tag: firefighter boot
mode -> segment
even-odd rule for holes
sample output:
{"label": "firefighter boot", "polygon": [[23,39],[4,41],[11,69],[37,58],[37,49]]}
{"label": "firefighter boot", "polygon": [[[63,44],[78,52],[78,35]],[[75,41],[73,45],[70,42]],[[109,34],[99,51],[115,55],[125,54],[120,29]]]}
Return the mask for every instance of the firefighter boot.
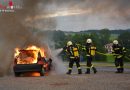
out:
{"label": "firefighter boot", "polygon": [[97,71],[95,67],[92,67],[92,69],[95,75],[97,72]]}
{"label": "firefighter boot", "polygon": [[90,74],[90,68],[87,68],[87,72],[86,70],[85,74]]}
{"label": "firefighter boot", "polygon": [[69,74],[70,75],[72,71],[73,70],[67,70],[69,71],[65,74]]}
{"label": "firefighter boot", "polygon": [[78,69],[78,74],[82,74],[82,70],[80,69]]}
{"label": "firefighter boot", "polygon": [[124,72],[124,68],[120,68],[120,73],[123,73]]}
{"label": "firefighter boot", "polygon": [[120,68],[117,68],[117,71],[114,73],[120,73]]}

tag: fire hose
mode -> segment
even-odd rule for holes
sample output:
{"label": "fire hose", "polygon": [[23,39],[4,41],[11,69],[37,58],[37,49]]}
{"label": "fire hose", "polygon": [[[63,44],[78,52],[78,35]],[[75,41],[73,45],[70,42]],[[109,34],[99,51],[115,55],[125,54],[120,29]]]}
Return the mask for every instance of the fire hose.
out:
{"label": "fire hose", "polygon": [[[95,52],[101,55],[109,56],[120,55],[118,54],[114,54],[106,53],[102,53],[97,51]],[[130,61],[130,58],[126,56],[124,57]]]}

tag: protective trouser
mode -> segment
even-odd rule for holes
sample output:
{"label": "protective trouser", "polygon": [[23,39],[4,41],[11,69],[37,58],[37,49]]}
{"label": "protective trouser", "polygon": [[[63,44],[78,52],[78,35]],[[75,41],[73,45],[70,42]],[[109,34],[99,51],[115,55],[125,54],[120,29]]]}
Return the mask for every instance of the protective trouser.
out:
{"label": "protective trouser", "polygon": [[124,66],[123,60],[122,56],[121,58],[117,58],[116,56],[115,61],[115,65],[117,69],[116,73],[123,73],[124,71],[123,65]]}
{"label": "protective trouser", "polygon": [[74,62],[75,62],[78,70],[78,74],[82,74],[82,72],[79,62],[80,62],[79,57],[75,57],[77,58],[70,58],[68,71],[67,74],[71,74]]}
{"label": "protective trouser", "polygon": [[91,56],[87,56],[87,65],[86,69],[87,69],[85,73],[88,74],[90,74],[90,70],[92,67],[92,69],[95,75],[96,71],[97,72],[96,68],[92,65],[92,57]]}

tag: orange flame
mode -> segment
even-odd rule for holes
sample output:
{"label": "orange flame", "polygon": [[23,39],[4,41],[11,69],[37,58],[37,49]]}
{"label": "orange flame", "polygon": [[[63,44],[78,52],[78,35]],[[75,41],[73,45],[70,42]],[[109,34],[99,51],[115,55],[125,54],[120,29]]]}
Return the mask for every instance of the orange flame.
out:
{"label": "orange flame", "polygon": [[28,73],[24,73],[23,76],[36,76],[34,77],[40,76],[40,73],[38,72],[26,72]]}
{"label": "orange flame", "polygon": [[27,53],[23,53],[19,50],[21,50],[23,49],[15,48],[15,51],[14,58],[18,59],[17,60],[17,64],[26,64],[37,63],[38,55],[39,51],[41,55],[41,57],[46,57],[45,54],[44,49],[42,48],[40,48],[36,46],[32,45],[33,46],[30,46],[25,49],[24,50],[26,51],[23,51]]}
{"label": "orange flame", "polygon": [[15,52],[14,57],[17,57],[18,56],[20,52],[19,53],[19,48],[15,48]]}

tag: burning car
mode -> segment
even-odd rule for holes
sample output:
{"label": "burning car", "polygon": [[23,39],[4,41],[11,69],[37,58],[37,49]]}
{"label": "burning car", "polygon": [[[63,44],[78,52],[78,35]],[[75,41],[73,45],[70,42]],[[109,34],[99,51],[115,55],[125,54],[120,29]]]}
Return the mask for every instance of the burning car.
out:
{"label": "burning car", "polygon": [[36,72],[40,74],[40,76],[44,76],[44,74],[48,72],[51,68],[52,59],[51,61],[51,59],[46,57],[45,54],[44,49],[39,48],[35,46],[31,46],[25,49],[20,49],[16,48],[15,50],[14,59],[14,64],[13,68],[15,76],[20,76],[21,74],[28,73]]}

